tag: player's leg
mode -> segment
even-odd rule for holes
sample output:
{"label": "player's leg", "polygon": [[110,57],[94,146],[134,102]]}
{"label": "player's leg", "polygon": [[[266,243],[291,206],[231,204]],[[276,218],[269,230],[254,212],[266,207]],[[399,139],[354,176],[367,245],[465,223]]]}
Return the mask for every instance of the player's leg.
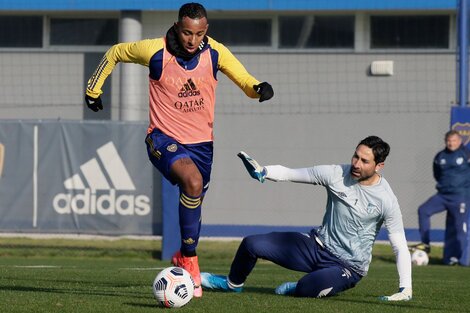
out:
{"label": "player's leg", "polygon": [[421,243],[410,247],[414,248],[424,250],[429,253],[430,249],[430,236],[431,220],[431,216],[437,213],[442,212],[446,210],[445,201],[438,193],[430,198],[425,202],[418,208],[419,228],[421,239]]}
{"label": "player's leg", "polygon": [[467,195],[465,199],[466,206],[465,207],[465,219],[466,233],[467,235],[464,241],[464,246],[461,257],[459,261],[461,265],[465,266],[469,266],[470,264],[470,211],[469,213],[470,207],[470,195]]}
{"label": "player's leg", "polygon": [[458,264],[466,245],[467,229],[466,221],[467,215],[467,208],[466,197],[459,195],[451,195],[445,197],[448,210],[446,220],[445,237],[443,261],[446,264],[453,265]]}
{"label": "player's leg", "polygon": [[179,215],[180,233],[182,242],[180,250],[172,257],[172,263],[185,269],[192,275],[195,284],[194,297],[202,297],[202,290],[200,280],[200,273],[196,248],[198,244],[200,230],[202,195],[202,177],[194,162],[189,158],[181,158],[172,163],[170,174],[173,180],[177,182],[180,190],[179,207]]}
{"label": "player's leg", "polygon": [[179,218],[181,237],[182,240],[181,253],[185,256],[191,257],[196,255],[196,248],[198,243],[200,226],[202,198],[202,188],[203,186],[202,177],[197,167],[190,158],[180,158],[173,163],[171,167],[170,174],[173,180],[177,182],[180,190],[179,207]]}
{"label": "player's leg", "polygon": [[301,278],[297,283],[294,291],[292,295],[302,297],[312,297],[317,298],[334,295],[345,290],[352,288],[359,282],[362,277],[353,271],[338,265],[320,269],[310,273]]}
{"label": "player's leg", "polygon": [[174,256],[173,263],[186,269],[191,273],[196,285],[193,296],[198,297],[202,296],[201,280],[196,249],[199,239],[201,227],[201,215],[203,198],[209,187],[213,156],[213,147],[212,142],[199,144],[185,145],[181,148],[189,157],[178,159],[172,164],[170,174],[180,187],[179,215],[182,243],[181,251]]}
{"label": "player's leg", "polygon": [[309,235],[295,232],[274,232],[272,233],[247,236],[241,242],[231,266],[229,275],[225,276],[206,273],[201,274],[203,287],[210,289],[239,292],[248,276],[251,272],[259,258],[271,261],[289,269],[306,272],[310,272],[317,268],[318,245]]}
{"label": "player's leg", "polygon": [[316,243],[309,235],[296,232],[271,232],[273,233],[253,235],[245,237],[241,243],[232,262],[229,276],[229,280],[235,284],[242,284],[251,272],[259,258],[270,261],[274,263],[289,269],[298,271],[309,272],[316,268],[316,253],[315,249]]}
{"label": "player's leg", "polygon": [[181,248],[172,259],[173,264],[184,268],[190,272],[197,286],[194,295],[197,297],[202,295],[202,290],[200,287],[200,274],[196,250],[198,242],[200,230],[202,197],[204,184],[202,176],[198,168],[191,158],[191,154],[185,147],[169,137],[156,130],[147,136],[146,140],[149,157],[154,166],[172,183],[178,185],[180,192],[179,210],[180,232],[182,240],[181,244]]}

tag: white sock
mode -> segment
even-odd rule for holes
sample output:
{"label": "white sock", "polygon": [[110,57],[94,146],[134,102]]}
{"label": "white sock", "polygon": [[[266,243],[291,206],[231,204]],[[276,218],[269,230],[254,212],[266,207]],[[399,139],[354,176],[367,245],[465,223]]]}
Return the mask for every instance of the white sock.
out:
{"label": "white sock", "polygon": [[228,277],[227,275],[227,282],[228,286],[230,289],[234,289],[243,287],[244,283],[240,284],[237,285],[237,284],[232,283]]}

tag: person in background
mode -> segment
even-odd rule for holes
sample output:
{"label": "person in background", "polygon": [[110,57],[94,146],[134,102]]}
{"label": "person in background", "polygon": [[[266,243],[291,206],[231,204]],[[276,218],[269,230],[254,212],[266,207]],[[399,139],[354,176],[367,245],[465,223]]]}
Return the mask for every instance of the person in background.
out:
{"label": "person in background", "polygon": [[180,193],[179,208],[180,233],[182,240],[180,250],[172,257],[172,263],[189,271],[195,282],[194,297],[202,297],[200,272],[196,250],[200,234],[201,220],[201,208],[204,196],[208,189],[213,159],[213,129],[217,82],[217,73],[220,71],[229,77],[249,98],[258,98],[260,103],[274,96],[273,89],[269,83],[259,81],[251,75],[233,54],[221,43],[206,35],[209,27],[206,9],[200,3],[187,3],[180,7],[177,21],[169,29],[164,37],[133,42],[116,44],[108,50],[88,82],[86,91],[85,100],[88,107],[96,112],[104,108],[100,97],[103,84],[118,62],[134,63],[149,67],[149,125],[145,141],[149,158],[153,165],[172,183],[178,185]]}
{"label": "person in background", "polygon": [[457,264],[465,247],[466,237],[466,233],[465,229],[467,212],[470,204],[470,150],[462,144],[462,139],[459,133],[454,130],[450,130],[445,135],[445,148],[437,153],[433,161],[433,175],[436,182],[437,193],[432,196],[418,208],[419,228],[421,243],[409,246],[412,251],[418,249],[429,253],[431,250],[430,241],[431,217],[436,214],[445,211],[447,212],[446,223],[446,244],[447,248],[444,249],[444,263],[451,265]]}
{"label": "person in background", "polygon": [[412,299],[411,259],[405,236],[401,212],[397,199],[387,181],[380,173],[390,149],[389,145],[377,136],[370,136],[359,142],[353,154],[350,164],[334,165],[322,165],[297,169],[291,169],[280,165],[268,166],[261,166],[244,152],[239,154],[251,176],[261,182],[265,180],[283,181],[324,186],[328,195],[325,213],[321,227],[312,229],[308,234],[296,232],[275,232],[245,237],[242,241],[232,263],[228,277],[205,272],[201,273],[203,288],[232,292],[241,292],[245,282],[259,258],[267,260],[286,268],[307,273],[298,282],[284,282],[275,289],[275,294],[317,298],[331,296],[353,287],[367,274],[372,257],[372,248],[382,224],[386,227],[391,245],[395,254],[399,278],[398,292],[380,299],[386,301],[406,301]]}

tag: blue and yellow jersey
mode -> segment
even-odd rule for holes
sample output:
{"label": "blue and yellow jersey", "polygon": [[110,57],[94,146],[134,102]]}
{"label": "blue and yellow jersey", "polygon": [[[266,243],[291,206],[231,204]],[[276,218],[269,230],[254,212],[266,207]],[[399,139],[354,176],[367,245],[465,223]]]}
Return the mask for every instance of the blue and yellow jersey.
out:
{"label": "blue and yellow jersey", "polygon": [[[128,63],[134,63],[149,67],[149,75],[151,79],[158,80],[161,76],[162,70],[165,65],[163,61],[163,51],[165,48],[165,38],[157,38],[155,39],[148,39],[136,42],[116,44],[108,50],[92,76],[88,81],[86,93],[90,96],[95,98],[102,94],[102,87],[107,77],[110,75],[117,63],[121,62]],[[213,67],[213,74],[215,79],[219,70],[227,76],[251,98],[260,98],[253,88],[253,86],[261,83],[247,72],[245,68],[235,56],[224,45],[209,37],[208,43],[204,49],[210,49]],[[188,61],[184,61],[178,58],[178,63],[183,67],[189,70],[196,67],[198,58],[196,57]]]}

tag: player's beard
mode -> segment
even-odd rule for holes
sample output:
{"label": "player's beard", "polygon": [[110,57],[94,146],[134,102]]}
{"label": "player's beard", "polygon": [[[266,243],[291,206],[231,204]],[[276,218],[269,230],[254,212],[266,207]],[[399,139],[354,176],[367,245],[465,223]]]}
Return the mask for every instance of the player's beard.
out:
{"label": "player's beard", "polygon": [[350,172],[351,177],[355,180],[359,182],[367,181],[368,180],[372,178],[376,173],[375,171],[369,175],[364,176],[364,173],[362,172],[360,172],[360,176],[358,177],[353,175],[353,167],[351,167]]}

